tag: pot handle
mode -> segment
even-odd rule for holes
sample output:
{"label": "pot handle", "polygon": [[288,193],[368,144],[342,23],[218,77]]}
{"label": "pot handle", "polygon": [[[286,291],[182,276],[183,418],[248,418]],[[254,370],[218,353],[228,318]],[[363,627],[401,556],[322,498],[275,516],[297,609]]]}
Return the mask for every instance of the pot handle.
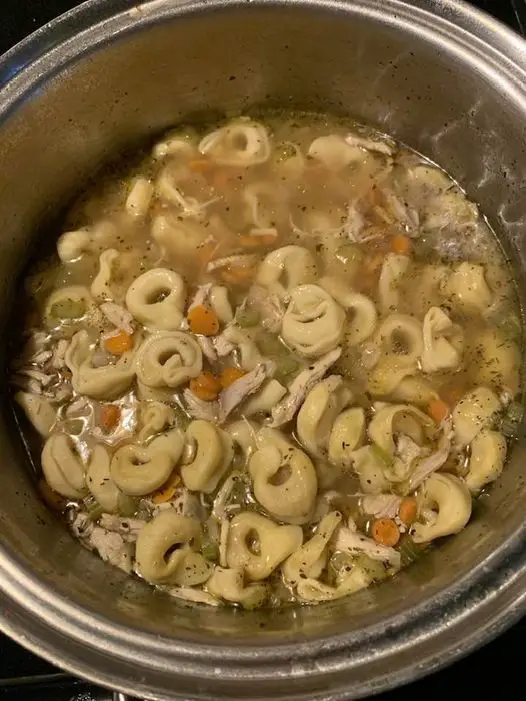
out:
{"label": "pot handle", "polygon": [[120,692],[113,692],[113,701],[132,701],[131,697],[128,696]]}

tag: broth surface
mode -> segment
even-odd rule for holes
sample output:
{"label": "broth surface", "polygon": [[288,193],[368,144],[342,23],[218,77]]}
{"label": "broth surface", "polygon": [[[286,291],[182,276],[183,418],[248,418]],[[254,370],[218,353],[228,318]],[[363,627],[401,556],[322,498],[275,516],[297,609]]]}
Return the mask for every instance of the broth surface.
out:
{"label": "broth surface", "polygon": [[168,134],[133,165],[102,179],[73,206],[51,257],[42,257],[22,282],[27,300],[22,352],[12,353],[11,378],[15,403],[24,412],[23,431],[37,448],[42,468],[41,493],[50,507],[63,514],[79,541],[107,561],[186,601],[251,608],[337,599],[397,574],[436,540],[459,533],[470,520],[473,501],[504,469],[507,450],[520,424],[520,317],[511,273],[494,236],[477,207],[443,171],[403,145],[364,126],[317,114],[268,114],[260,121],[242,117],[203,129],[181,127]]}

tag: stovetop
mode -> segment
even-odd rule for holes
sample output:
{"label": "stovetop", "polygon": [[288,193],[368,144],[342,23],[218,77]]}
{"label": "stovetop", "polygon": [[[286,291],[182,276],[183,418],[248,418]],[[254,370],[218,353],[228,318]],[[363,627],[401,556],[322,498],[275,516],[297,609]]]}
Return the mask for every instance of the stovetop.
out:
{"label": "stovetop", "polygon": [[[523,649],[526,642],[526,618],[504,634],[481,649],[446,669],[403,688],[374,697],[379,701],[399,701],[421,697],[433,689],[433,695],[453,695],[468,692],[471,697],[483,697],[487,693],[488,673],[497,674],[503,691],[521,689],[523,685],[523,665],[515,663],[516,651]],[[0,701],[93,701],[121,701],[122,695],[108,691],[74,678],[33,655],[0,634]],[[41,25],[78,4],[75,0],[1,0],[0,19],[0,54]],[[526,36],[526,0],[473,0],[473,4],[488,12]]]}

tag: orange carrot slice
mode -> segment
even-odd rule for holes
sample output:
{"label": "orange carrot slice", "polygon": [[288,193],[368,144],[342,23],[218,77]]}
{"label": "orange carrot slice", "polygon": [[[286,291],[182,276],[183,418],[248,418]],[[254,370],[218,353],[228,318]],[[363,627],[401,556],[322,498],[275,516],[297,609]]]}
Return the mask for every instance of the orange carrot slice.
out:
{"label": "orange carrot slice", "polygon": [[449,413],[449,406],[443,400],[439,399],[433,399],[429,404],[427,409],[428,413],[438,425],[440,423],[445,419]]}
{"label": "orange carrot slice", "polygon": [[209,371],[203,371],[198,377],[191,379],[189,386],[193,394],[204,401],[212,401],[216,399],[221,389],[221,385],[218,379]]}
{"label": "orange carrot slice", "polygon": [[409,237],[405,235],[401,234],[397,234],[392,237],[391,242],[391,248],[394,253],[406,255],[410,252],[411,248],[411,243]]}
{"label": "orange carrot slice", "polygon": [[218,333],[220,326],[219,320],[214,312],[210,308],[203,305],[198,305],[191,309],[188,314],[188,320],[190,328],[193,333],[200,334],[206,336],[212,336]]}
{"label": "orange carrot slice", "polygon": [[116,335],[109,337],[104,340],[104,346],[107,351],[115,355],[122,355],[131,349],[133,345],[132,337],[123,330],[121,330]]}
{"label": "orange carrot slice", "polygon": [[404,497],[401,502],[399,507],[398,514],[401,521],[406,525],[411,525],[415,521],[417,514],[417,500],[413,497]]}
{"label": "orange carrot slice", "polygon": [[105,404],[100,409],[98,421],[99,425],[103,432],[108,433],[113,431],[119,423],[121,415],[121,411],[119,407],[113,404]]}
{"label": "orange carrot slice", "polygon": [[394,547],[398,542],[400,538],[400,532],[394,520],[384,517],[375,520],[372,526],[372,533],[374,540],[380,544],[390,547]]}
{"label": "orange carrot slice", "polygon": [[226,367],[223,371],[219,379],[221,385],[224,390],[233,384],[233,383],[242,377],[246,374],[243,370],[235,367]]}

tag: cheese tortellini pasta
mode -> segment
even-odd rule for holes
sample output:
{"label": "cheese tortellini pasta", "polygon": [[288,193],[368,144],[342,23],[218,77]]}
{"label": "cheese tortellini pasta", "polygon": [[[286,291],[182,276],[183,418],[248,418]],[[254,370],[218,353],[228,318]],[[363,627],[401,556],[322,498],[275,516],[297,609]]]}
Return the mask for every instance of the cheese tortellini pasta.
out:
{"label": "cheese tortellini pasta", "polygon": [[239,116],[214,125],[177,125],[127,170],[120,171],[76,202],[56,243],[56,254],[31,268],[16,299],[23,333],[10,343],[9,376],[16,418],[29,450],[41,443],[39,492],[45,502],[60,512],[75,538],[104,561],[158,588],[159,605],[168,595],[191,606],[231,606],[242,609],[318,604],[356,595],[369,586],[390,587],[386,581],[435,543],[469,528],[473,502],[499,478],[523,421],[521,362],[522,329],[513,276],[477,207],[445,173],[404,146],[366,126],[330,118],[280,112],[258,118]]}
{"label": "cheese tortellini pasta", "polygon": [[300,355],[309,358],[319,357],[338,346],[343,336],[345,328],[345,312],[329,294],[320,286],[312,285],[301,285],[293,289],[290,296],[290,303],[284,316],[281,333],[286,343]]}

